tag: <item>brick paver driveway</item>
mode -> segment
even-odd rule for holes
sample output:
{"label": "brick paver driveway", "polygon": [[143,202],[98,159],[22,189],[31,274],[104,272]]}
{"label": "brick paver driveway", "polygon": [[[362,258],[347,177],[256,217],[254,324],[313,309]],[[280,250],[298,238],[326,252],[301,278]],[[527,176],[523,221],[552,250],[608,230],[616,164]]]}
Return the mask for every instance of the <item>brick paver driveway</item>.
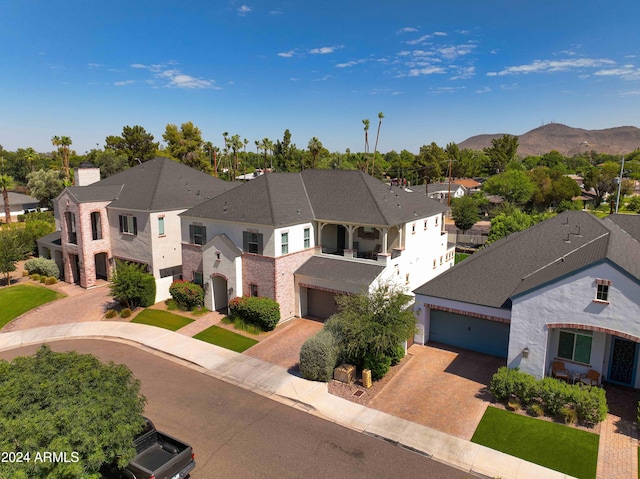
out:
{"label": "brick paver driveway", "polygon": [[410,359],[385,387],[369,402],[368,406],[467,440],[471,438],[491,398],[487,388],[492,376],[499,367],[505,365],[504,359],[446,346],[428,346],[414,345],[409,349]]}
{"label": "brick paver driveway", "polygon": [[294,374],[298,374],[299,354],[302,344],[310,337],[316,334],[323,326],[322,322],[306,319],[296,318],[278,327],[274,334],[271,335],[246,351],[242,353],[286,368]]}

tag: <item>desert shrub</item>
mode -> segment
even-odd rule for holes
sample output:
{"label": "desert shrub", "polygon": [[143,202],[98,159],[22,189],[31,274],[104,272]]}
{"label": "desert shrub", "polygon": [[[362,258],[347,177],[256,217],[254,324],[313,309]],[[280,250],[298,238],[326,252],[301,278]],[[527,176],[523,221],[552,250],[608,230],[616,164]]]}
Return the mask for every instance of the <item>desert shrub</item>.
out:
{"label": "desert shrub", "polygon": [[118,314],[116,310],[114,309],[110,309],[106,311],[105,316],[107,319],[111,319],[116,317]]}
{"label": "desert shrub", "polygon": [[182,308],[189,310],[196,306],[200,306],[204,304],[204,291],[202,287],[194,283],[182,280],[176,280],[170,286],[169,291],[172,297],[181,309]]}
{"label": "desert shrub", "polygon": [[567,424],[574,424],[577,422],[578,418],[577,414],[575,410],[568,406],[564,406],[559,410],[559,414],[563,419],[566,425]]}
{"label": "desert shrub", "polygon": [[341,347],[339,340],[330,330],[323,329],[316,334],[305,341],[300,350],[300,372],[305,379],[327,382],[331,380],[333,376],[333,370],[338,364],[340,355]]}
{"label": "desert shrub", "polygon": [[539,417],[544,415],[544,409],[542,405],[534,403],[535,404],[530,404],[527,409],[528,411],[532,416]]}
{"label": "desert shrub", "polygon": [[514,411],[519,411],[521,408],[521,404],[519,400],[515,399],[512,399],[507,402],[507,406],[509,410]]}
{"label": "desert shrub", "polygon": [[48,285],[52,285],[57,283],[59,281],[54,277],[47,277],[45,281],[45,284]]}
{"label": "desert shrub", "polygon": [[41,277],[40,275],[40,283],[44,283],[43,284],[46,282],[47,276],[42,275]]}
{"label": "desert shrub", "polygon": [[127,308],[123,308],[120,313],[120,317],[123,318],[127,318],[131,316],[132,314],[132,313],[131,309]]}
{"label": "desert shrub", "polygon": [[392,361],[390,357],[381,354],[377,355],[373,353],[368,353],[364,358],[363,369],[371,369],[372,378],[374,381],[382,378],[389,371]]}
{"label": "desert shrub", "polygon": [[32,274],[29,276],[32,280],[36,281],[39,281],[40,279],[40,274]]}
{"label": "desert shrub", "polygon": [[279,304],[275,301],[269,298],[263,297],[254,297],[247,296],[239,298],[235,298],[229,302],[230,315],[232,318],[239,317],[245,322],[257,325],[264,331],[270,331],[274,329],[280,320],[280,313]]}
{"label": "desert shrub", "polygon": [[38,274],[42,276],[59,278],[60,274],[59,269],[57,265],[54,260],[43,258],[34,258],[26,261],[23,267],[31,274]]}
{"label": "desert shrub", "polygon": [[640,196],[633,196],[626,207],[630,210],[633,211],[640,213]]}

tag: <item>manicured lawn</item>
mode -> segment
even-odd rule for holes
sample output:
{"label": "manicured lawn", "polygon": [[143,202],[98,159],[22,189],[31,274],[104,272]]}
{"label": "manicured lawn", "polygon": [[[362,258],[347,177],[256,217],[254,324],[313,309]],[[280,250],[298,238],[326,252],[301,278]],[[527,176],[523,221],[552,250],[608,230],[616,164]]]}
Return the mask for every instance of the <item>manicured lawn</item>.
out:
{"label": "manicured lawn", "polygon": [[0,289],[0,321],[0,328],[22,314],[36,307],[54,300],[63,297],[64,295],[53,290],[39,285],[22,284],[21,284]]}
{"label": "manicured lawn", "polygon": [[548,468],[582,479],[594,479],[596,475],[599,435],[559,424],[524,416],[493,407],[488,407],[471,441]]}
{"label": "manicured lawn", "polygon": [[468,257],[471,254],[461,253],[455,253],[455,259],[454,264],[457,264]]}
{"label": "manicured lawn", "polygon": [[256,344],[258,341],[238,334],[216,326],[212,326],[192,337],[236,352],[242,352]]}
{"label": "manicured lawn", "polygon": [[194,320],[162,310],[145,309],[136,316],[131,322],[150,325],[170,330],[175,331],[193,322]]}

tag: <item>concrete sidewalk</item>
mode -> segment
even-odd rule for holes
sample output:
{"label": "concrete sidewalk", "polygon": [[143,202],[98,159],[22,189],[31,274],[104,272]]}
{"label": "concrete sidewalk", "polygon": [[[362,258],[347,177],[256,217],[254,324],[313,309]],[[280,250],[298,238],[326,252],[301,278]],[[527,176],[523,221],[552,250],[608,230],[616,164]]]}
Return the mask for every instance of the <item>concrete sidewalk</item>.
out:
{"label": "concrete sidewalk", "polygon": [[0,333],[0,351],[28,345],[70,339],[101,339],[130,342],[160,354],[167,354],[171,359],[186,361],[189,366],[215,377],[330,421],[360,432],[378,437],[469,473],[491,478],[498,477],[505,479],[550,479],[571,478],[569,476],[403,419],[359,405],[329,394],[325,383],[309,381],[289,374],[285,368],[245,355],[233,352],[180,334],[146,325],[118,322],[103,321],[65,324],[10,332]]}

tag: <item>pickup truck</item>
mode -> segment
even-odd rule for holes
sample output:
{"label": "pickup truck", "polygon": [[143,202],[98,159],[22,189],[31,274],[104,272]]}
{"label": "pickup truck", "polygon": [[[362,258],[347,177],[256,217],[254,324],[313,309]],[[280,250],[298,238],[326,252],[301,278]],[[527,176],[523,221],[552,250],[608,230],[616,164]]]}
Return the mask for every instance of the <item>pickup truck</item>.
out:
{"label": "pickup truck", "polygon": [[106,479],[189,479],[189,474],[195,467],[194,453],[191,446],[173,437],[158,431],[150,420],[145,418],[146,424],[140,434],[133,440],[137,454],[123,470],[106,466],[101,469],[102,476]]}

